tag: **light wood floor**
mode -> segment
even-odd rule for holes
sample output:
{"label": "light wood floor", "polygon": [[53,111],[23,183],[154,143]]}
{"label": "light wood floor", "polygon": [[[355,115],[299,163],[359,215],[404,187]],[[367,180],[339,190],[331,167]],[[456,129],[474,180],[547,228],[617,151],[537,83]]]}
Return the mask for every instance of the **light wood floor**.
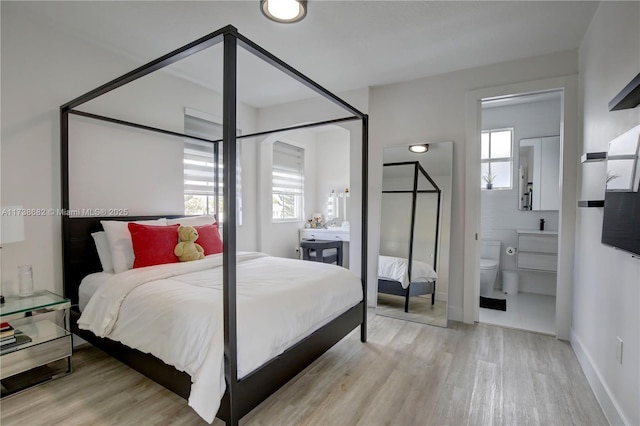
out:
{"label": "light wood floor", "polygon": [[[607,423],[569,345],[548,336],[485,325],[452,324],[451,328],[441,328],[374,315],[370,322],[369,342],[363,345],[359,340],[359,332],[353,333],[334,347],[242,420],[243,425],[587,425],[603,425]],[[70,375],[5,399],[0,404],[2,425],[206,425],[189,407],[184,400],[92,347],[85,344],[74,352],[74,372]]]}
{"label": "light wood floor", "polygon": [[380,293],[378,292],[376,314],[399,319],[444,327],[447,326],[447,301],[436,300],[434,305],[431,304],[431,295],[419,296],[412,296],[410,299],[409,312],[404,312],[405,297]]}

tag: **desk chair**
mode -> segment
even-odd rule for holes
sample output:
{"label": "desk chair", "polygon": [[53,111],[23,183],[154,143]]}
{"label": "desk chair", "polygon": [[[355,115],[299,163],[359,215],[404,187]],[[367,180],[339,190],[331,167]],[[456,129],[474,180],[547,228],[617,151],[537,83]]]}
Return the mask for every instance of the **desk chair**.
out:
{"label": "desk chair", "polygon": [[339,266],[343,266],[343,241],[337,240],[302,240],[300,245],[303,251],[303,260],[308,260],[326,263],[335,263]]}

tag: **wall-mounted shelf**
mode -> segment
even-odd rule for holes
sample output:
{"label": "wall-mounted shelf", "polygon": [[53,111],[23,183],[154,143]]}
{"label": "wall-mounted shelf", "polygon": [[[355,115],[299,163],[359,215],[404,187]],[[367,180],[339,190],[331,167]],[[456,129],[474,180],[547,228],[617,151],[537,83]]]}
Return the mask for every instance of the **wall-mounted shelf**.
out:
{"label": "wall-mounted shelf", "polygon": [[609,111],[611,111],[634,108],[640,104],[640,72],[636,77],[619,92],[609,103]]}
{"label": "wall-mounted shelf", "polygon": [[605,200],[582,200],[578,202],[578,207],[604,207]]}
{"label": "wall-mounted shelf", "polygon": [[583,154],[581,157],[581,161],[582,163],[593,162],[598,162],[605,161],[607,158],[607,152],[590,152]]}

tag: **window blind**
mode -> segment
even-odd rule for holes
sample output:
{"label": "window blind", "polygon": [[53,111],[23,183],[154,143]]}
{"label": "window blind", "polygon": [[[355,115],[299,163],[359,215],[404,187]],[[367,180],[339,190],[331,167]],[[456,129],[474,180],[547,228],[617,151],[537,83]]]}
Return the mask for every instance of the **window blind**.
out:
{"label": "window blind", "polygon": [[[184,144],[183,164],[184,170],[184,196],[202,196],[211,197],[215,196],[215,163],[214,144],[209,142],[186,138]],[[185,112],[185,132],[186,136],[192,136],[215,140],[222,139],[222,125],[212,121],[190,115]],[[209,210],[209,205],[207,201],[207,210],[197,213],[210,214],[216,213],[221,221],[225,220],[222,216],[224,179],[223,175],[224,167],[223,143],[218,143],[218,203],[220,211],[215,212]],[[237,224],[242,225],[241,165],[241,144],[237,143],[236,170],[236,198]]]}
{"label": "window blind", "polygon": [[272,193],[276,194],[302,196],[304,189],[304,149],[278,141],[276,141],[273,146]]}
{"label": "window blind", "polygon": [[[215,195],[215,171],[214,144],[193,139],[185,139],[184,144],[184,193],[192,195]],[[195,117],[189,115],[185,115],[185,134],[189,136],[194,136],[214,140],[222,139],[222,125]],[[222,186],[222,147],[219,143],[219,181]]]}

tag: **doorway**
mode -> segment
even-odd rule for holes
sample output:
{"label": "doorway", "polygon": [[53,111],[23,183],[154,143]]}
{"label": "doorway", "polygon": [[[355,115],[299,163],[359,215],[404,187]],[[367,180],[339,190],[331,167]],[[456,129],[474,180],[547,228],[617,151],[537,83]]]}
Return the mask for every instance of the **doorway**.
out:
{"label": "doorway", "polygon": [[481,159],[482,101],[504,98],[516,94],[530,94],[562,90],[561,125],[560,133],[561,137],[560,149],[562,154],[559,171],[560,189],[560,206],[558,216],[558,238],[555,334],[558,338],[566,340],[570,338],[572,311],[574,245],[575,234],[574,227],[577,202],[575,180],[577,173],[577,155],[578,79],[576,75],[519,83],[470,91],[466,97],[466,129],[465,226],[463,318],[466,323],[479,322],[481,227],[481,185],[479,181],[481,174]]}
{"label": "doorway", "polygon": [[535,93],[515,94],[481,101],[480,164],[481,175],[478,180],[481,187],[480,273],[479,322],[553,335],[555,334],[558,234],[560,207],[560,182],[562,110],[562,89]]}

